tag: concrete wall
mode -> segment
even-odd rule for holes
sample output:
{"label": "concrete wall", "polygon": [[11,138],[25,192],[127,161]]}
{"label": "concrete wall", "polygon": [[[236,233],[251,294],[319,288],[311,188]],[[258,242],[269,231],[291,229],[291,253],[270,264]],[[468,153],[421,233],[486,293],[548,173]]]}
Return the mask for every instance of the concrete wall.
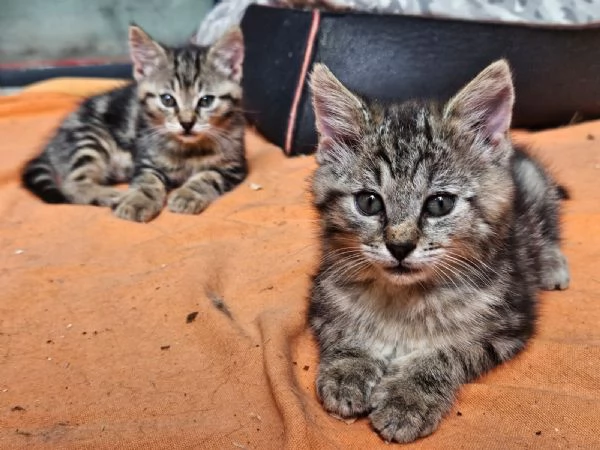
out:
{"label": "concrete wall", "polygon": [[135,21],[155,38],[170,43],[178,43],[190,36],[213,4],[213,0],[0,0],[0,63],[11,63],[17,61],[49,60],[71,58],[117,57],[127,54],[127,28],[130,21]]}

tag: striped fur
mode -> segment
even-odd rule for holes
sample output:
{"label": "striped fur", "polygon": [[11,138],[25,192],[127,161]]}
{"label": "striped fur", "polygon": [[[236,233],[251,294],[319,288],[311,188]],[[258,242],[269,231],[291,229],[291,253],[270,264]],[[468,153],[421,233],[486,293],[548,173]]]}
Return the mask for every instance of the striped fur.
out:
{"label": "striped fur", "polygon": [[[130,29],[130,47],[136,81],[129,85],[88,99],[64,121],[41,155],[26,164],[22,177],[23,185],[46,202],[85,204],[112,207],[116,215],[124,219],[146,222],[158,215],[166,202],[170,210],[179,213],[195,214],[201,212],[214,200],[240,183],[246,177],[247,167],[244,151],[244,119],[241,107],[241,86],[243,47],[241,32],[237,29],[232,30],[210,48],[200,47],[190,44],[176,48],[167,47],[154,41],[139,27],[133,25]],[[125,193],[110,185],[129,181],[130,187]],[[169,94],[174,103],[162,101],[165,94]]]}
{"label": "striped fur", "polygon": [[320,139],[313,185],[314,203],[320,217],[322,260],[312,288],[309,319],[321,350],[316,389],[325,409],[341,417],[368,415],[375,430],[387,441],[409,442],[432,433],[452,404],[459,387],[521,352],[534,330],[538,289],[565,289],[569,282],[568,266],[559,248],[559,204],[564,192],[536,160],[511,144],[508,133],[514,96],[509,66],[502,60],[488,67],[445,106],[421,102],[381,105],[349,92],[324,66],[317,66],[312,76],[313,101]]}

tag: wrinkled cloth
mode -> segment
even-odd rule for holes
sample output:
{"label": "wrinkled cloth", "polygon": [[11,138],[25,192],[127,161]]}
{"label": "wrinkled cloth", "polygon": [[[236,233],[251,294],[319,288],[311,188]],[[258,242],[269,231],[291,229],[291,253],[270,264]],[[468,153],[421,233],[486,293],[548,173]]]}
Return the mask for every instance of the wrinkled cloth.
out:
{"label": "wrinkled cloth", "polygon": [[[68,448],[388,449],[363,418],[349,425],[323,412],[314,391],[318,357],[316,346],[305,321],[310,278],[318,261],[317,228],[307,192],[307,179],[315,168],[314,157],[285,158],[283,152],[249,130],[247,140],[250,171],[248,180],[195,217],[164,212],[148,225],[116,219],[107,208],[44,204],[19,186],[19,167],[34,154],[83,95],[111,87],[105,81],[57,80],[0,100],[0,449]],[[519,142],[529,142],[571,191],[572,199],[565,203],[564,250],[570,262],[573,283],[567,291],[542,293],[537,335],[517,358],[461,389],[455,405],[432,436],[398,448],[423,449],[600,448],[600,281],[597,270],[600,259],[600,121],[536,133],[516,133]]]}
{"label": "wrinkled cloth", "polygon": [[195,40],[201,45],[208,45],[213,42],[232,26],[239,24],[247,7],[252,4],[281,7],[312,8],[335,11],[348,11],[453,18],[471,20],[494,21],[556,25],[588,24],[600,20],[600,0],[558,0],[554,1],[540,0],[222,0],[204,18],[195,35]]}

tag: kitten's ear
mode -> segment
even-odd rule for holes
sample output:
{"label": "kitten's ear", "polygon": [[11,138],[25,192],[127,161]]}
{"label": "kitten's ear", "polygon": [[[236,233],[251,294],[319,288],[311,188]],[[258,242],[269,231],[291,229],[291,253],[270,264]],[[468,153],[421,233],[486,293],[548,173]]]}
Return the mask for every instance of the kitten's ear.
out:
{"label": "kitten's ear", "polygon": [[129,28],[129,41],[130,53],[134,68],[133,72],[134,78],[138,81],[148,76],[158,69],[167,65],[168,58],[165,49],[138,26],[132,23]]}
{"label": "kitten's ear", "polygon": [[242,31],[237,25],[230,29],[218,40],[210,47],[208,58],[214,67],[236,83],[240,83],[243,71],[244,49],[244,43]]}
{"label": "kitten's ear", "polygon": [[320,63],[315,65],[310,81],[312,92],[312,100],[316,122],[316,127],[320,137],[319,144],[319,152],[325,151],[337,144],[350,144],[358,140],[366,120],[366,108],[362,101],[342,84],[325,65]]}
{"label": "kitten's ear", "polygon": [[445,108],[445,116],[456,118],[469,128],[478,132],[485,139],[494,145],[500,143],[507,133],[510,126],[514,101],[514,91],[510,69],[506,60],[500,60],[491,64],[469,83],[453,98],[449,101]]}

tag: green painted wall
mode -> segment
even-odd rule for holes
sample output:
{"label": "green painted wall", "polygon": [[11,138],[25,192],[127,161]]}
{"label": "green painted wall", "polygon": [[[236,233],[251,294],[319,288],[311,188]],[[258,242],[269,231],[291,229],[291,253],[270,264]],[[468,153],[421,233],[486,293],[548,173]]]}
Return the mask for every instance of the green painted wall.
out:
{"label": "green painted wall", "polygon": [[0,0],[0,63],[80,57],[90,58],[99,57],[113,57],[127,54],[127,27],[130,21],[135,21],[154,37],[169,43],[181,42],[191,35],[213,4],[213,0]]}

